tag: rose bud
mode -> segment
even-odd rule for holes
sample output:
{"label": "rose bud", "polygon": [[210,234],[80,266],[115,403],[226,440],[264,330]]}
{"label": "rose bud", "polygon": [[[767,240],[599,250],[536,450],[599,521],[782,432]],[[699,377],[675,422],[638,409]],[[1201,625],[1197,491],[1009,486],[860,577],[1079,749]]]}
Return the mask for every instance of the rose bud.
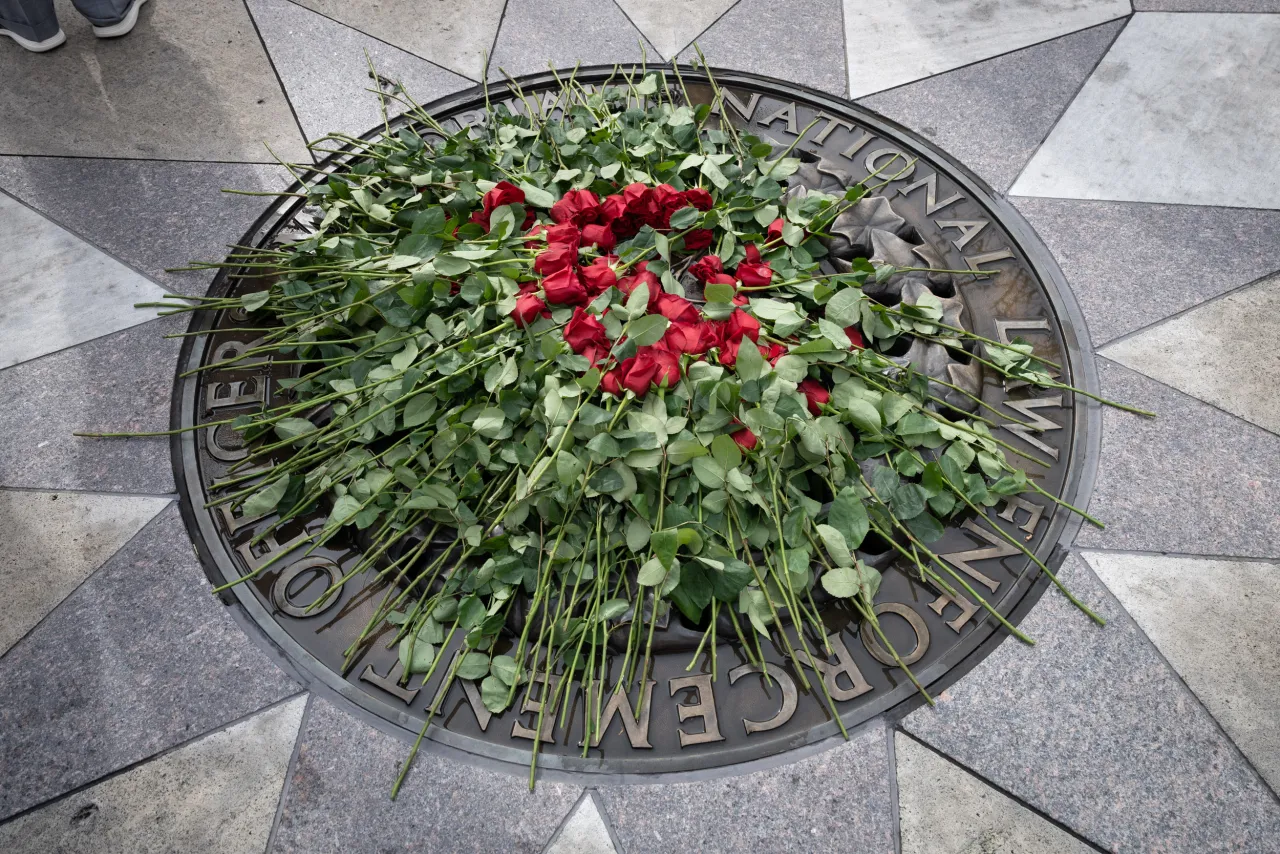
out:
{"label": "rose bud", "polygon": [[711,209],[714,205],[714,201],[709,191],[703,188],[693,188],[685,191],[681,194],[685,203],[701,211],[706,211]]}
{"label": "rose bud", "polygon": [[595,245],[601,250],[606,252],[614,248],[618,239],[609,225],[590,224],[583,227],[582,232],[582,242],[587,245]]}
{"label": "rose bud", "polygon": [[604,325],[594,316],[579,306],[575,308],[573,316],[565,326],[563,332],[564,340],[568,343],[575,354],[582,355],[588,349],[592,347],[601,347],[608,348],[609,342]]}
{"label": "rose bud", "polygon": [[580,305],[589,301],[589,296],[576,267],[566,267],[555,272],[545,278],[542,284],[548,302],[557,305],[565,304]]}
{"label": "rose bud", "polygon": [[704,284],[709,282],[713,277],[723,274],[723,267],[720,258],[715,255],[706,255],[689,267],[689,273]]}
{"label": "rose bud", "polygon": [[581,231],[572,224],[559,224],[546,227],[545,231],[548,244],[559,244],[570,245],[576,251],[581,241]]}
{"label": "rose bud", "polygon": [[621,365],[604,373],[601,379],[601,389],[605,392],[621,398],[625,394],[620,381],[622,370]]}
{"label": "rose bud", "polygon": [[594,298],[615,285],[618,279],[615,272],[610,265],[610,260],[617,260],[611,256],[602,256],[595,259],[592,264],[581,267],[581,275],[589,294]]}
{"label": "rose bud", "polygon": [[712,231],[708,229],[694,229],[685,234],[683,238],[684,251],[691,253],[704,250],[710,246],[714,236]]}
{"label": "rose bud", "polygon": [[758,443],[758,438],[750,429],[743,427],[729,435],[743,450],[750,451],[755,449]]}
{"label": "rose bud", "polygon": [[755,287],[767,285],[771,282],[773,272],[769,266],[769,262],[760,260],[759,250],[753,245],[747,245],[746,250],[746,259],[736,267],[736,278],[746,286]]}
{"label": "rose bud", "polygon": [[783,232],[784,222],[783,218],[777,218],[768,226],[766,234],[767,242],[781,241]]}
{"label": "rose bud", "polygon": [[816,416],[820,414],[820,405],[829,403],[831,395],[829,391],[816,380],[810,378],[804,380],[798,384],[798,390],[806,397],[808,409],[812,415]]}
{"label": "rose bud", "polygon": [[744,335],[754,341],[759,339],[760,324],[757,319],[738,307],[730,316],[726,323],[726,337],[739,342]]}
{"label": "rose bud", "polygon": [[522,293],[517,298],[515,307],[511,315],[518,326],[524,327],[530,324],[546,310],[546,303],[534,293]]}
{"label": "rose bud", "polygon": [[846,335],[850,340],[853,348],[861,349],[865,349],[865,341],[859,329],[855,326],[851,326],[844,329]]}
{"label": "rose bud", "polygon": [[601,215],[601,207],[598,199],[594,193],[589,190],[570,190],[550,208],[551,218],[558,223],[571,223],[579,228],[598,221]]}
{"label": "rose bud", "polygon": [[695,305],[685,298],[675,294],[671,294],[664,291],[658,295],[656,302],[656,312],[672,321],[682,321],[688,323],[696,323],[701,320],[701,313]]}
{"label": "rose bud", "polygon": [[658,364],[650,354],[641,355],[638,350],[637,355],[626,360],[619,366],[622,371],[622,377],[621,382],[623,387],[632,391],[638,397],[643,397],[647,392],[658,370]]}

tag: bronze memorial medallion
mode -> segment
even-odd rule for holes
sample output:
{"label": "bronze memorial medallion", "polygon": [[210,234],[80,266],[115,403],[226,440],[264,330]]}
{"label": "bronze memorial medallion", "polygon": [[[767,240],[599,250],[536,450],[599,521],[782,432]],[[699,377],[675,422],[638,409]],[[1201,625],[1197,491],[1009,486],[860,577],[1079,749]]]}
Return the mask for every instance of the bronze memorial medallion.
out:
{"label": "bronze memorial medallion", "polygon": [[[880,186],[835,221],[825,263],[834,273],[849,258],[866,256],[894,265],[992,272],[988,275],[938,272],[896,277],[865,289],[873,298],[894,302],[908,289],[929,289],[944,301],[946,322],[995,340],[1027,339],[1042,357],[1061,364],[1060,381],[1083,389],[1096,389],[1079,313],[1051,256],[1017,212],[969,172],[926,141],[865,109],[803,87],[743,73],[721,71],[727,119],[783,146],[793,145],[805,164],[790,180],[789,194],[813,188],[835,193],[874,174]],[[823,679],[847,729],[895,707],[920,702],[919,693],[876,640],[844,606],[828,604],[823,615],[834,653],[827,661],[796,661],[763,640],[769,680],[720,632],[718,679],[713,684],[707,656],[688,669],[701,633],[675,610],[659,623],[656,658],[639,719],[624,693],[605,709],[605,735],[582,757],[582,705],[565,721],[546,715],[538,766],[559,773],[630,775],[719,770],[789,751],[839,735],[821,692],[801,690],[796,668]],[[343,651],[360,635],[385,589],[375,582],[375,569],[344,580],[361,553],[357,536],[301,557],[303,530],[324,525],[324,512],[251,546],[254,533],[270,521],[205,506],[229,468],[248,454],[226,425],[175,435],[173,452],[184,517],[212,582],[221,586],[296,548],[300,556],[278,558],[267,571],[222,593],[259,638],[307,685],[411,739],[418,734],[444,673],[403,680],[396,650],[376,641],[343,673]],[[1004,380],[942,346],[915,341],[897,360],[966,390],[1037,430],[1014,423],[997,431],[1002,440],[1054,463],[1036,473],[1038,485],[1076,507],[1086,504],[1098,434],[1097,411],[1064,392]],[[1031,560],[992,531],[1001,527],[1055,569],[1080,520],[1046,499],[1024,495],[1005,498],[985,515],[955,524],[932,547],[1013,621],[1028,609],[1045,585]],[[886,632],[922,684],[939,690],[1000,641],[989,613],[915,580],[895,565],[895,553],[867,542],[859,555],[884,573],[875,604]],[[493,715],[482,705],[477,686],[462,679],[452,685],[427,736],[443,750],[528,766],[544,684],[503,714]],[[265,359],[179,378],[172,407],[174,428],[217,421],[275,403],[279,383],[298,367]],[[198,315],[182,352],[179,372],[228,360],[253,346],[256,336],[243,312]],[[260,219],[241,244],[267,246],[303,236],[315,222],[303,199],[282,197]],[[472,89],[428,106],[448,130],[484,120],[484,94]],[[209,293],[235,296],[246,283],[222,270]],[[526,95],[559,89],[551,74],[521,78]],[[604,81],[607,68],[578,74],[587,86]],[[323,170],[343,171],[347,158],[337,154],[320,165]],[[340,592],[309,610],[322,591],[342,580]],[[708,85],[691,85],[691,98],[712,100]],[[687,68],[686,81],[706,80]]]}

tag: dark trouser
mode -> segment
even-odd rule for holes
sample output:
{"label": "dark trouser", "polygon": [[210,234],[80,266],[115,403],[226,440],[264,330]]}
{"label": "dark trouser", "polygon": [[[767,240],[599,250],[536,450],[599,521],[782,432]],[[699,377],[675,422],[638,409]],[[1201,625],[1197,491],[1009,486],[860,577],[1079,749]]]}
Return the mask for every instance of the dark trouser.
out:
{"label": "dark trouser", "polygon": [[[0,0],[0,29],[8,30],[24,38],[35,41],[42,41],[56,35],[60,28],[55,12],[53,0]],[[72,0],[77,10],[95,26],[107,26],[120,22],[132,0]]]}

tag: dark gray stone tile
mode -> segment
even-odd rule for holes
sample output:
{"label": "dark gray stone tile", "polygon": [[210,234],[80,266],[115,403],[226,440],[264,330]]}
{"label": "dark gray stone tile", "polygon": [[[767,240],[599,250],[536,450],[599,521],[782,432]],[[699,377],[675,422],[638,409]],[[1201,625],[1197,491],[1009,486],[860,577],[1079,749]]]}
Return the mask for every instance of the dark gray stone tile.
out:
{"label": "dark gray stone tile", "polygon": [[968,166],[998,190],[1006,190],[1047,135],[1125,23],[1114,21],[861,99],[860,103],[926,136]]}
{"label": "dark gray stone tile", "polygon": [[214,273],[167,273],[166,268],[185,267],[192,261],[220,261],[228,252],[228,244],[237,243],[254,220],[267,208],[272,198],[222,193],[222,189],[253,191],[283,189],[288,176],[281,167],[241,164],[141,161],[50,157],[0,157],[0,187],[80,236],[168,288],[187,295],[203,295]]}
{"label": "dark gray stone tile", "polygon": [[797,762],[753,773],[698,782],[605,787],[600,790],[612,826],[626,854],[664,854],[676,849],[704,853],[749,851],[764,854],[779,852],[886,854],[894,851],[893,820],[887,738],[884,729],[874,725],[848,742]]}
{"label": "dark gray stone tile", "polygon": [[175,491],[167,437],[104,440],[74,437],[73,432],[144,432],[168,430],[170,402],[181,340],[164,338],[164,334],[185,331],[188,319],[181,315],[151,322],[0,371],[0,486],[163,494]]}
{"label": "dark gray stone tile", "polygon": [[1107,850],[1175,854],[1265,854],[1280,851],[1280,804],[1081,559],[1073,555],[1063,567],[1062,580],[1110,621],[1106,627],[1096,626],[1055,591],[1046,594],[1020,626],[1038,641],[1034,647],[1008,640],[940,698],[937,708],[913,711],[902,723],[908,731]]}
{"label": "dark gray stone tile", "polygon": [[421,751],[396,801],[389,799],[391,789],[411,744],[381,732],[316,696],[300,739],[298,758],[288,787],[271,853],[340,854],[402,850],[441,852],[541,852],[580,795],[581,787],[540,781],[533,792],[528,791],[526,774],[491,770]]}
{"label": "dark gray stone tile", "polygon": [[[287,0],[249,0],[249,8],[308,139],[313,141],[333,131],[358,136],[382,123],[378,95],[366,90],[379,88],[369,76],[368,64],[371,60],[376,72],[386,80],[399,82],[418,104],[426,104],[453,91],[472,86],[474,82]],[[388,114],[398,115],[404,109],[397,101],[387,100]]]}
{"label": "dark gray stone tile", "polygon": [[[767,0],[741,0],[695,41],[712,66],[757,73],[808,85],[835,95],[845,95],[848,91],[842,5],[838,0],[788,0],[784,4]],[[697,57],[691,46],[680,54],[680,61],[689,62]]]}
{"label": "dark gray stone tile", "polygon": [[1280,269],[1280,211],[1135,203],[1012,197],[1011,201],[1032,224],[1057,259],[1083,309],[1094,345],[1100,345]]}
{"label": "dark gray stone tile", "polygon": [[572,68],[578,61],[584,65],[640,62],[642,41],[651,63],[660,64],[663,60],[659,53],[632,24],[612,0],[560,0],[553,4],[532,0],[508,0],[492,53],[490,79],[502,79],[500,68],[512,76],[526,73],[546,71],[549,62],[559,68]]}
{"label": "dark gray stone tile", "polygon": [[6,784],[0,788],[0,818],[6,817],[246,715],[299,690],[244,633],[212,595],[174,505],[168,507],[0,660],[0,761]]}
{"label": "dark gray stone tile", "polygon": [[1105,531],[1086,524],[1077,538],[1077,546],[1187,554],[1273,557],[1280,554],[1280,437],[1105,359],[1099,359],[1103,396],[1159,414],[1154,420],[1110,409],[1104,410],[1102,449],[1097,482],[1088,511],[1107,525]]}
{"label": "dark gray stone tile", "polygon": [[1139,12],[1148,11],[1183,12],[1234,12],[1275,13],[1280,12],[1280,0],[1133,0],[1134,10]]}

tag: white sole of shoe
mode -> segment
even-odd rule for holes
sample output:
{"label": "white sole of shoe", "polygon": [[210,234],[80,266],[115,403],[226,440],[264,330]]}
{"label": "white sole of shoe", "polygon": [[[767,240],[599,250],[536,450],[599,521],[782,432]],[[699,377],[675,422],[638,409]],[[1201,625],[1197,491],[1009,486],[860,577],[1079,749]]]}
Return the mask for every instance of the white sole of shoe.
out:
{"label": "white sole of shoe", "polygon": [[133,0],[123,19],[115,24],[103,27],[93,26],[93,34],[99,38],[112,38],[129,34],[136,24],[140,7],[148,0]]}
{"label": "white sole of shoe", "polygon": [[35,41],[25,38],[5,29],[0,29],[0,35],[8,36],[28,51],[38,53],[49,51],[63,44],[66,40],[65,33],[60,29],[56,35],[42,41]]}

